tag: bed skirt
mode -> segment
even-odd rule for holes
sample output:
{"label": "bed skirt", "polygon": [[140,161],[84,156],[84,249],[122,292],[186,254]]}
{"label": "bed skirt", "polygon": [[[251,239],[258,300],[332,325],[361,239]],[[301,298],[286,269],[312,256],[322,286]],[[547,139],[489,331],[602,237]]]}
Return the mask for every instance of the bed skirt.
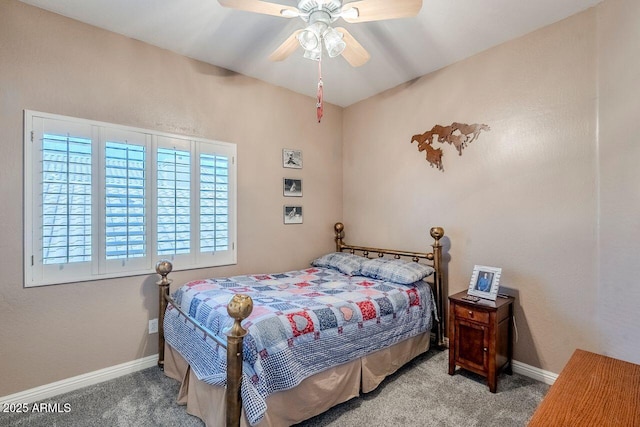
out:
{"label": "bed skirt", "polygon": [[[324,412],[330,408],[360,395],[372,391],[389,375],[393,373],[412,359],[428,350],[430,343],[430,331],[353,361],[316,374],[304,380],[295,388],[275,393],[267,397],[267,413],[258,427],[280,427],[295,424]],[[187,405],[187,412],[203,420],[208,427],[225,426],[225,388],[213,386],[197,379],[182,356],[169,345],[165,343],[165,356],[164,369],[166,375],[181,382],[181,386],[177,399],[178,404]],[[243,411],[241,426],[246,427],[250,425]]]}

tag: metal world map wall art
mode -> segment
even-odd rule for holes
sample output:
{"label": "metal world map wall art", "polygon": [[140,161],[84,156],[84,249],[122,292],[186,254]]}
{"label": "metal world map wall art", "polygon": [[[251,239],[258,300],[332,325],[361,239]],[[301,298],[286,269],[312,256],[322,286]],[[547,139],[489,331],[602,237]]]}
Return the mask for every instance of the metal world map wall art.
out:
{"label": "metal world map wall art", "polygon": [[472,142],[477,139],[481,131],[489,131],[490,127],[485,124],[467,124],[455,122],[448,126],[436,125],[431,129],[421,134],[413,135],[410,143],[417,142],[419,152],[425,151],[427,161],[431,167],[435,167],[440,170],[444,171],[442,160],[443,153],[442,149],[433,147],[434,138],[437,136],[437,142],[443,143],[446,142],[454,146],[460,155],[462,155],[462,151]]}

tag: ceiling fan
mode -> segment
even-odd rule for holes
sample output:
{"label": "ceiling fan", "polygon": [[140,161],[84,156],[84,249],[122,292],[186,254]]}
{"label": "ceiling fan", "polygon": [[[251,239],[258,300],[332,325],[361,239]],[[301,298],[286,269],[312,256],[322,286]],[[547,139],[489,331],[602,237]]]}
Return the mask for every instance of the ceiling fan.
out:
{"label": "ceiling fan", "polygon": [[363,66],[369,59],[370,55],[358,41],[343,27],[334,28],[330,25],[340,18],[349,23],[356,23],[408,17],[417,15],[422,6],[422,0],[363,0],[344,3],[340,0],[299,0],[296,7],[258,0],[217,0],[223,7],[287,18],[299,17],[307,24],[306,28],[294,31],[268,58],[273,61],[283,61],[301,45],[305,51],[304,57],[313,60],[320,60],[323,46],[330,58],[342,55],[349,64],[355,67]]}
{"label": "ceiling fan", "polygon": [[362,45],[343,27],[334,28],[330,25],[340,18],[349,23],[356,23],[416,16],[422,6],[422,0],[361,0],[344,3],[340,0],[298,0],[296,7],[259,0],[217,0],[224,7],[287,18],[299,17],[307,24],[305,28],[294,31],[268,58],[273,61],[282,61],[292,54],[300,45],[305,50],[304,57],[318,62],[319,78],[317,94],[317,118],[319,123],[323,115],[323,87],[321,65],[323,46],[329,57],[343,56],[352,67],[362,66],[370,59],[370,55]]}

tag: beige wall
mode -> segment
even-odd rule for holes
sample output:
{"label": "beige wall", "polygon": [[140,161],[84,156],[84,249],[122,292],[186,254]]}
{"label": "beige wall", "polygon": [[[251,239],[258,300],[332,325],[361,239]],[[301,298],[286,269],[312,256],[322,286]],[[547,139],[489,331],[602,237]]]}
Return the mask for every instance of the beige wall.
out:
{"label": "beige wall", "polygon": [[607,0],[599,9],[599,66],[598,70],[599,104],[599,191],[601,199],[600,207],[599,262],[599,287],[598,294],[602,301],[599,305],[599,334],[602,338],[602,353],[640,364],[640,286],[637,281],[640,276],[640,263],[637,258],[640,250],[640,135],[637,129],[640,116],[640,58],[638,54],[638,42],[640,38],[640,3],[636,0]]}
{"label": "beige wall", "polygon": [[[517,297],[516,312],[518,340],[515,346],[515,360],[558,373],[577,347],[640,363],[640,312],[636,306],[640,298],[638,253],[640,248],[639,135],[635,130],[640,111],[640,60],[636,54],[639,35],[640,3],[634,0],[607,0],[599,6],[347,108],[344,115],[344,216],[348,239],[363,243],[425,248],[429,226],[442,225],[448,236],[449,273],[448,290],[450,294],[467,288],[474,264],[503,267],[502,285]],[[409,138],[436,125],[456,122],[489,124],[492,131],[483,133],[459,157],[452,146],[443,146],[444,173],[430,167]]]}
{"label": "beige wall", "polygon": [[[27,289],[23,289],[23,220],[22,201],[23,147],[23,108],[237,143],[238,153],[238,265],[231,267],[174,273],[175,284],[190,278],[241,273],[282,271],[307,264],[314,256],[333,249],[333,222],[341,219],[342,207],[342,109],[328,104],[321,126],[315,121],[315,100],[117,35],[10,0],[0,1],[0,142],[4,155],[0,158],[2,238],[0,244],[2,275],[0,290],[0,397],[56,381],[157,353],[157,335],[147,335],[147,320],[157,317],[155,275]],[[305,209],[304,224],[283,226],[282,205],[292,200],[302,203]],[[302,177],[305,196],[301,199],[285,199],[282,194],[282,177]],[[282,148],[303,149],[304,169],[282,169]]]}

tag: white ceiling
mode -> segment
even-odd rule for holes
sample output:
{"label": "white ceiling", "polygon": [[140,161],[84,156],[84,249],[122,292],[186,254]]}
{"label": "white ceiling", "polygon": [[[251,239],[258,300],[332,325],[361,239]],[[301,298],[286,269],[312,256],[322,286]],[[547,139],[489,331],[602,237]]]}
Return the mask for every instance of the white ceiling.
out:
{"label": "white ceiling", "polygon": [[[345,27],[371,54],[371,59],[363,67],[353,68],[342,58],[323,58],[322,67],[325,101],[344,107],[433,71],[499,44],[560,20],[598,4],[602,0],[424,0],[421,12],[414,18],[352,24],[339,20],[333,25]],[[310,96],[315,96],[318,76],[317,63],[303,58],[301,48],[283,62],[271,62],[267,58],[294,30],[305,27],[300,18],[289,19],[222,8],[216,0],[20,0],[26,3],[157,46]],[[296,6],[297,0],[276,0],[272,2]]]}

